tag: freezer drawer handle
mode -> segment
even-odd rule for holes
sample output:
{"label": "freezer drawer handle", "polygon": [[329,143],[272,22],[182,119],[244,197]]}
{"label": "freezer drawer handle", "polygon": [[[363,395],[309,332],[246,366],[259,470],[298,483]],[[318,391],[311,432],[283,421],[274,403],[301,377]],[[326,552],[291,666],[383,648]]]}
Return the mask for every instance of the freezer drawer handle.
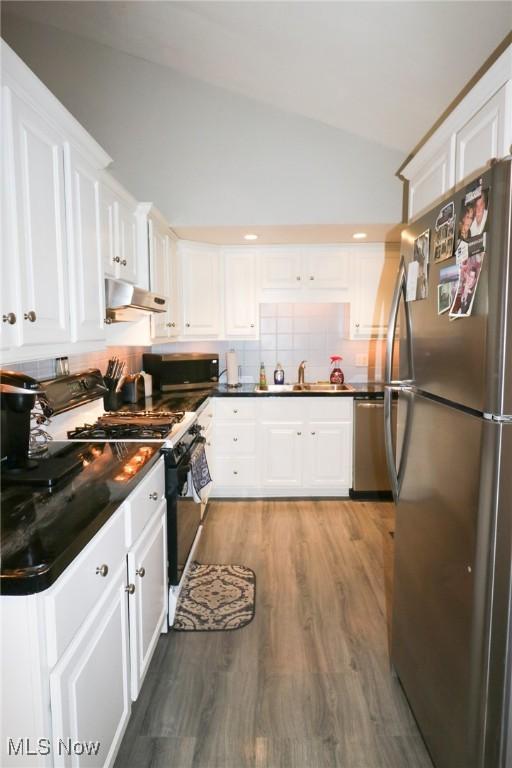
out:
{"label": "freezer drawer handle", "polygon": [[384,392],[384,427],[385,445],[386,459],[393,497],[395,504],[398,500],[399,494],[399,479],[394,456],[392,436],[392,404],[393,388],[386,386]]}

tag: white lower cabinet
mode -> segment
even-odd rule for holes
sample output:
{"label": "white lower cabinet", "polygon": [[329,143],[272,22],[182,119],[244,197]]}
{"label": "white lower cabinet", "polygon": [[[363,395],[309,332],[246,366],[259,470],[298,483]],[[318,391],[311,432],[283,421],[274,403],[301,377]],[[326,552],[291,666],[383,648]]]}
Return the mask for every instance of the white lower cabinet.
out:
{"label": "white lower cabinet", "polygon": [[166,543],[166,500],[160,504],[156,519],[151,523],[128,554],[128,573],[130,636],[131,676],[131,699],[136,700],[167,614]]}
{"label": "white lower cabinet", "polygon": [[115,754],[130,716],[130,711],[128,609],[126,595],[126,565],[123,560],[108,592],[94,613],[83,626],[50,675],[50,691],[52,715],[54,766],[109,766],[113,764]]}
{"label": "white lower cabinet", "polygon": [[262,423],[260,428],[261,432],[262,454],[262,472],[261,479],[263,487],[267,489],[277,488],[296,489],[300,488],[302,484],[302,454],[304,446],[303,433],[303,424],[298,421],[293,423]]}
{"label": "white lower cabinet", "polygon": [[239,497],[292,496],[343,496],[348,494],[352,476],[352,446],[353,398],[263,396],[245,397],[227,396],[214,399],[215,406],[213,458],[214,495]]}
{"label": "white lower cabinet", "polygon": [[2,677],[2,732],[11,735],[15,743],[30,736],[31,749],[39,739],[48,740],[49,750],[37,757],[27,754],[28,745],[24,744],[26,760],[9,751],[9,743],[5,738],[0,747],[1,767],[53,768],[66,766],[96,768],[107,768],[113,763],[131,712],[131,701],[137,697],[161,632],[167,631],[167,610],[168,606],[166,512],[163,459],[160,459],[118,509],[49,589],[26,597],[1,596],[0,601],[0,619],[3,634]]}

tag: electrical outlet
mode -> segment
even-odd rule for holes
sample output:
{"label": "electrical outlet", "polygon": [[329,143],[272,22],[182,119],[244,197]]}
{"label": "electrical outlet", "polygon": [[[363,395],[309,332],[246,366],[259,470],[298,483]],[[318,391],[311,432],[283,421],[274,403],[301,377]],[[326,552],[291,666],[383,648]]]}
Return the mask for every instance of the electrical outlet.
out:
{"label": "electrical outlet", "polygon": [[368,365],[368,355],[366,354],[357,354],[356,357],[356,367],[367,367]]}

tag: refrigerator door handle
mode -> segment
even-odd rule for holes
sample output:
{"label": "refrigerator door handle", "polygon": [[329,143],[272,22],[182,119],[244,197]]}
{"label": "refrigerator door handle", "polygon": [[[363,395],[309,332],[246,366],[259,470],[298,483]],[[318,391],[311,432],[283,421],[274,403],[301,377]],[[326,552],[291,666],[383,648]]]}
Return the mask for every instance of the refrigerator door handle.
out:
{"label": "refrigerator door handle", "polygon": [[[402,255],[400,262],[397,280],[395,287],[391,305],[387,334],[386,352],[385,361],[385,382],[392,385],[407,384],[412,384],[414,378],[411,317],[409,304],[406,300],[406,292],[407,274],[404,256]],[[402,296],[404,301],[404,310],[406,326],[407,353],[408,359],[408,370],[409,378],[402,381],[392,381],[392,374],[393,356],[396,332],[400,303]]]}
{"label": "refrigerator door handle", "polygon": [[392,435],[392,404],[393,392],[396,388],[387,385],[384,390],[384,426],[385,448],[386,460],[393,498],[396,504],[399,496],[399,480],[394,453]]}

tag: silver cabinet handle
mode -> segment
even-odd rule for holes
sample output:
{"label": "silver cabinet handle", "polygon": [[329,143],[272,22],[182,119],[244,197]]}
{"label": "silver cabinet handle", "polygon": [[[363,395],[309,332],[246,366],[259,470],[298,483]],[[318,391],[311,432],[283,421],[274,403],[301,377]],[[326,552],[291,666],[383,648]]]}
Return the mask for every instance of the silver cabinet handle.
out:
{"label": "silver cabinet handle", "polygon": [[135,585],[133,584],[129,584],[125,587],[125,591],[129,594],[131,595],[134,594],[135,590]]}
{"label": "silver cabinet handle", "polygon": [[124,266],[128,265],[127,264],[127,260],[125,259],[124,259],[121,261],[121,265]]}
{"label": "silver cabinet handle", "polygon": [[301,280],[301,276],[298,276],[297,275],[296,280],[299,281]]}
{"label": "silver cabinet handle", "polygon": [[359,325],[361,324],[357,323],[355,325],[356,328],[358,328],[361,326]]}
{"label": "silver cabinet handle", "polygon": [[142,565],[140,568],[136,570],[136,575],[137,575],[141,578],[143,578],[145,575],[145,569]]}
{"label": "silver cabinet handle", "polygon": [[189,323],[187,323],[185,324],[187,328],[191,327],[191,324]]}
{"label": "silver cabinet handle", "polygon": [[116,263],[120,263],[121,261],[120,257],[118,255],[117,257],[113,257],[113,262]]}
{"label": "silver cabinet handle", "polygon": [[102,564],[102,565],[96,568],[96,574],[101,576],[102,577],[106,577],[108,573],[109,569],[107,564]]}
{"label": "silver cabinet handle", "polygon": [[158,500],[158,494],[157,492],[153,492],[149,494],[149,499],[154,501]]}
{"label": "silver cabinet handle", "polygon": [[238,475],[238,471],[237,470],[233,470],[233,474],[236,475]]}
{"label": "silver cabinet handle", "polygon": [[298,431],[297,434],[299,436],[303,435],[302,434],[302,432]]}
{"label": "silver cabinet handle", "polygon": [[37,318],[35,311],[30,310],[29,312],[24,314],[24,319],[29,321],[31,322],[35,322]]}
{"label": "silver cabinet handle", "polygon": [[310,276],[309,279],[311,281],[313,281],[315,279],[314,276]]}
{"label": "silver cabinet handle", "polygon": [[206,443],[208,447],[211,447],[211,442],[208,442]]}
{"label": "silver cabinet handle", "polygon": [[234,437],[233,440],[234,442],[238,442],[238,438],[236,437]]}
{"label": "silver cabinet handle", "polygon": [[236,414],[238,413],[238,410],[237,409],[233,409],[233,413]]}
{"label": "silver cabinet handle", "polygon": [[9,314],[4,314],[3,317],[3,322],[6,323],[6,322],[10,324],[11,325],[15,324],[17,319],[15,313],[11,312],[7,313]]}
{"label": "silver cabinet handle", "polygon": [[168,327],[175,327],[176,324],[173,322],[169,322],[165,325]]}
{"label": "silver cabinet handle", "polygon": [[317,432],[313,431],[311,433],[312,436],[316,435],[316,433]]}
{"label": "silver cabinet handle", "polygon": [[252,323],[250,325],[251,328],[253,328],[256,326],[254,325],[256,324]]}

